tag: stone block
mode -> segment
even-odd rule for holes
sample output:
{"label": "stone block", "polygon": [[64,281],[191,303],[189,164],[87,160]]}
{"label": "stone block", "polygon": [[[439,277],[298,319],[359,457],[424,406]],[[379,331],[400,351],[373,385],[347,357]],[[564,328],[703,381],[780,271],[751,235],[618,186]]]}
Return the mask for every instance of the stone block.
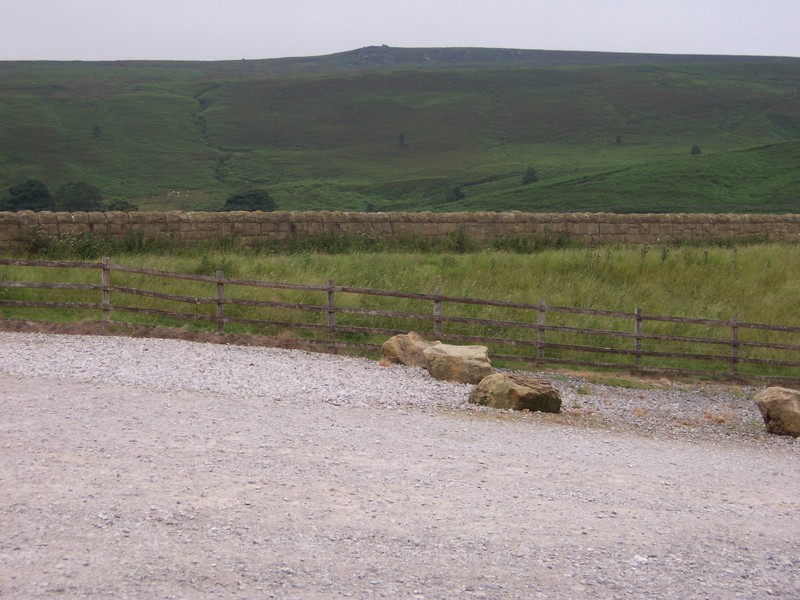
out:
{"label": "stone block", "polygon": [[407,334],[402,334],[393,336],[382,345],[381,354],[381,361],[389,363],[399,363],[406,366],[426,368],[426,361],[423,354],[424,350],[432,346],[442,344],[438,341],[431,342],[424,339],[414,331]]}
{"label": "stone block", "polygon": [[469,397],[469,402],[500,409],[527,410],[542,412],[557,413],[561,411],[561,400],[559,392],[548,382],[538,378],[500,373],[494,373],[481,380]]}
{"label": "stone block", "polygon": [[782,387],[770,387],[756,394],[755,401],[761,413],[766,427],[769,432],[778,435],[785,435],[795,437],[800,437],[800,391]]}
{"label": "stone block", "polygon": [[459,346],[447,344],[436,344],[426,348],[423,352],[426,368],[433,377],[440,380],[454,381],[465,383],[477,384],[485,377],[493,372],[488,356],[488,348],[484,346]]}

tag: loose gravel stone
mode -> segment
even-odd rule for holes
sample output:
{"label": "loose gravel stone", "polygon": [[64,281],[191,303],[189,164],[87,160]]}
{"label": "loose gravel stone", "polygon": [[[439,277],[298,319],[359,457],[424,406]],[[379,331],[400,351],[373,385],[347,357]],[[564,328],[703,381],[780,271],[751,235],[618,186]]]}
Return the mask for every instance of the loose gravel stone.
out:
{"label": "loose gravel stone", "polygon": [[499,412],[467,404],[470,386],[436,381],[420,368],[384,367],[365,359],[293,351],[135,338],[0,333],[0,595],[12,598],[61,597],[422,598],[796,598],[800,585],[796,543],[800,532],[800,444],[765,433],[750,388],[661,382],[651,389],[606,388],[579,377],[545,374],[562,393],[564,414]]}

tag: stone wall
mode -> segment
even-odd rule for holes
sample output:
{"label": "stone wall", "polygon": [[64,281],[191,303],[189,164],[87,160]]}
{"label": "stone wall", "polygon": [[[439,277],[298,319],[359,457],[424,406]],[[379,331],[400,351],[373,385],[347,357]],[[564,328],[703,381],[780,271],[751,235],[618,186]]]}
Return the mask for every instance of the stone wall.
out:
{"label": "stone wall", "polygon": [[432,239],[445,237],[462,231],[477,242],[513,235],[560,236],[592,245],[609,244],[653,244],[678,240],[705,241],[762,237],[777,241],[800,241],[800,215],[658,214],[479,212],[447,213],[378,213],[316,212],[116,212],[62,213],[21,211],[16,213],[0,211],[0,250],[21,244],[34,230],[53,237],[81,234],[89,234],[120,239],[141,232],[145,237],[167,236],[180,241],[196,241],[234,235],[246,243],[295,237],[302,239],[328,233],[339,233],[396,237],[405,235]]}

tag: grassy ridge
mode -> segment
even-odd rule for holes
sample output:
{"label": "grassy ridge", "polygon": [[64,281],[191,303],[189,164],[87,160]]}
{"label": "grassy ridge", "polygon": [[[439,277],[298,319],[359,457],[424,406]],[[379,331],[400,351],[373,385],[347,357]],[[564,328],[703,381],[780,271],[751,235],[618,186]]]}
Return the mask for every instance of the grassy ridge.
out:
{"label": "grassy ridge", "polygon": [[[693,212],[729,213],[792,212],[800,211],[800,189],[796,171],[791,165],[800,163],[800,142],[793,141],[751,149],[696,156],[681,156],[551,183],[543,182],[536,187],[492,189],[492,184],[484,186],[486,200],[497,210],[515,210],[522,204],[532,211],[560,211],[566,205],[578,206],[585,211],[630,213]],[[479,208],[481,202],[468,198],[453,206],[466,210]]]}
{"label": "grassy ridge", "polygon": [[[28,178],[42,179],[52,187],[69,180],[85,180],[101,188],[109,197],[132,199],[145,209],[215,209],[234,191],[255,186],[268,188],[281,208],[292,210],[522,210],[650,212],[688,211],[791,212],[798,210],[800,135],[800,59],[715,58],[490,51],[429,52],[380,48],[313,59],[211,63],[0,63],[0,190]],[[528,165],[536,167],[540,181],[523,187],[521,177]],[[457,185],[467,197],[450,203],[446,194]],[[695,143],[703,150],[700,156],[688,155]]]}

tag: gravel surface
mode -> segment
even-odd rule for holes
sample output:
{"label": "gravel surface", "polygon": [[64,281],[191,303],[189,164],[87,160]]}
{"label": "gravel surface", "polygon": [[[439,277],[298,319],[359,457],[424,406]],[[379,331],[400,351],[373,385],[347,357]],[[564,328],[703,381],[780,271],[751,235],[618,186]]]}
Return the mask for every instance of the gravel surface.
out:
{"label": "gravel surface", "polygon": [[558,415],[494,411],[467,404],[470,386],[434,381],[424,370],[381,366],[370,360],[295,351],[153,339],[0,332],[0,597],[293,598],[800,598],[800,469],[800,442],[766,434],[749,388],[653,382],[630,389],[592,384],[580,377],[545,374],[561,391],[564,411]]}

